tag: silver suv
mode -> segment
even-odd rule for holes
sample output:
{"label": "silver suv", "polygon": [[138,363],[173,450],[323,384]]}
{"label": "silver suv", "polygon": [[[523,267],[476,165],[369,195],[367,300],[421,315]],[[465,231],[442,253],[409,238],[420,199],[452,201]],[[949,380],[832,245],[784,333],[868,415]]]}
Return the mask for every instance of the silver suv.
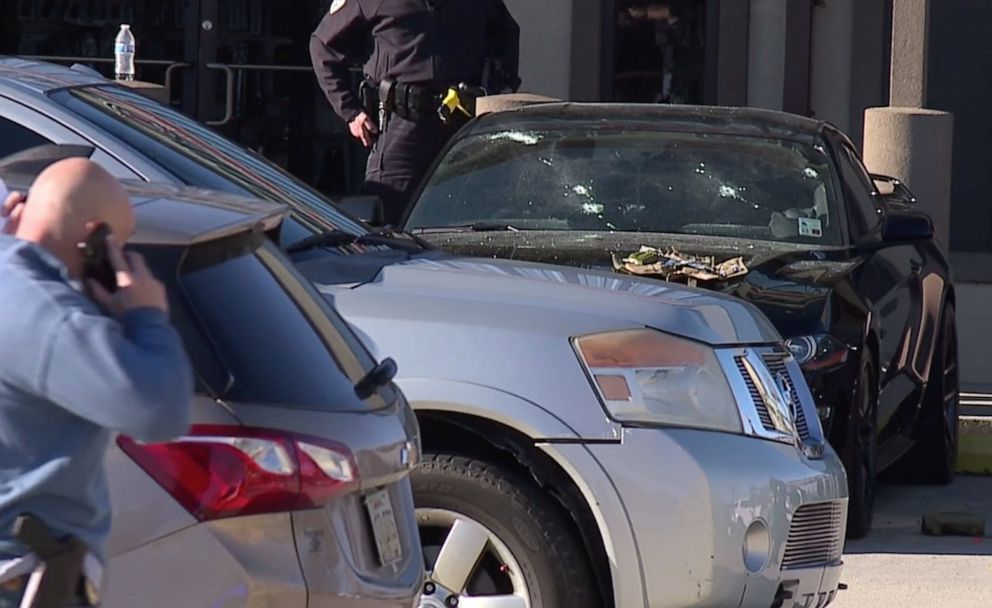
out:
{"label": "silver suv", "polygon": [[[286,208],[271,203],[165,185],[137,183],[128,186],[137,217],[137,233],[129,245],[143,253],[154,273],[166,283],[172,322],[180,332],[198,377],[192,425],[187,435],[169,443],[144,444],[120,435],[106,462],[113,509],[105,608],[133,608],[277,605],[281,608],[366,607],[410,608],[418,604],[424,566],[414,516],[410,474],[420,449],[416,420],[401,392],[390,381],[390,360],[377,364],[344,322],[263,235],[280,227]],[[42,155],[30,161],[0,163],[0,178],[22,192],[33,174],[52,160]]]}
{"label": "silver suv", "polygon": [[823,606],[835,597],[839,584],[847,501],[845,471],[825,441],[806,385],[776,331],[752,305],[720,295],[610,274],[544,265],[457,257],[427,249],[404,235],[375,234],[299,180],[191,119],[133,92],[78,71],[37,63],[0,60],[0,117],[21,129],[18,140],[90,146],[93,158],[122,177],[199,186],[284,202],[293,210],[274,239],[377,354],[387,353],[399,363],[398,383],[417,412],[425,454],[412,482],[428,576],[420,606],[503,607]]}

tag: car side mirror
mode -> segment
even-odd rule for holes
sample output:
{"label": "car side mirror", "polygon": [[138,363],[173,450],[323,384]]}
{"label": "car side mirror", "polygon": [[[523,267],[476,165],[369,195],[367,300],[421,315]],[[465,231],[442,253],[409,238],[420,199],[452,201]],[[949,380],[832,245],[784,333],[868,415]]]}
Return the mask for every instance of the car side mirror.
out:
{"label": "car side mirror", "polygon": [[372,226],[381,226],[384,221],[383,203],[380,197],[372,195],[357,195],[342,198],[338,202],[338,206],[343,210],[349,214]]}
{"label": "car side mirror", "polygon": [[901,180],[890,176],[878,174],[872,174],[871,177],[875,185],[877,196],[879,196],[888,202],[906,205],[915,205],[917,201],[915,196]]}
{"label": "car side mirror", "polygon": [[882,241],[887,242],[896,242],[931,239],[934,235],[934,226],[931,217],[925,213],[905,211],[890,211],[884,215],[882,226]]}

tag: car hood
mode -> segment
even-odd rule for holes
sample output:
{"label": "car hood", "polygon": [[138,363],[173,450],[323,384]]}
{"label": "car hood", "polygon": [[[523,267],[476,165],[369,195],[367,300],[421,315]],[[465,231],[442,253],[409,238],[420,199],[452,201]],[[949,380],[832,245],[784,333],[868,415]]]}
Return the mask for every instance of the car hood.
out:
{"label": "car hood", "polygon": [[530,261],[596,269],[614,273],[612,259],[614,254],[621,258],[645,245],[663,249],[672,247],[685,254],[713,256],[718,262],[741,256],[748,268],[748,274],[724,282],[700,283],[700,287],[738,298],[757,306],[785,338],[823,330],[831,295],[835,286],[860,262],[845,249],[812,247],[807,245],[717,237],[647,233],[536,231],[490,233],[459,232],[427,234],[422,236],[443,249],[456,254],[496,257],[520,261]]}
{"label": "car hood", "polygon": [[[542,312],[580,314],[615,320],[618,326],[642,325],[714,345],[776,342],[782,339],[765,317],[752,306],[737,299],[686,287],[598,271],[508,260],[460,257],[434,251],[402,262],[384,265],[372,280],[352,287],[372,297],[393,299],[404,316],[417,315],[426,320],[439,315],[430,303],[438,298],[464,303],[467,312],[475,305],[491,310],[502,304],[514,314],[525,314],[528,307]],[[326,293],[331,294],[342,287],[331,285],[316,272],[315,261],[311,260],[301,270]],[[347,318],[348,310],[341,310]]]}

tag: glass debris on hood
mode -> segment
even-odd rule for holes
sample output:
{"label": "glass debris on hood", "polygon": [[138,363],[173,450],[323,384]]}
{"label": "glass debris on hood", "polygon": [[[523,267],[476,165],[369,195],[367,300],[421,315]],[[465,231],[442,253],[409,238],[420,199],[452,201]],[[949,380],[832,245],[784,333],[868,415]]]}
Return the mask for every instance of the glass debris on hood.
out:
{"label": "glass debris on hood", "polygon": [[613,267],[618,272],[641,276],[659,277],[669,282],[676,282],[694,286],[699,282],[723,281],[748,274],[749,270],[740,256],[717,263],[713,256],[695,256],[681,253],[673,248],[663,250],[643,245],[639,251],[622,258],[613,254]]}

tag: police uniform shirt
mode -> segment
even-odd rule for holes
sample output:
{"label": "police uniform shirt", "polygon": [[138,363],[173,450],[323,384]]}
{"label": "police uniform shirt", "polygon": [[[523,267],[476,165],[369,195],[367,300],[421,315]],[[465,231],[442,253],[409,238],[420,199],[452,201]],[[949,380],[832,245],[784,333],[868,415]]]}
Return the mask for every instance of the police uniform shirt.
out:
{"label": "police uniform shirt", "polygon": [[363,110],[361,102],[352,90],[349,67],[365,60],[364,73],[374,81],[391,80],[403,83],[480,84],[485,58],[495,59],[512,79],[517,79],[519,59],[519,28],[502,0],[335,0],[312,36],[310,48],[316,74],[320,85],[336,113],[349,122]]}

